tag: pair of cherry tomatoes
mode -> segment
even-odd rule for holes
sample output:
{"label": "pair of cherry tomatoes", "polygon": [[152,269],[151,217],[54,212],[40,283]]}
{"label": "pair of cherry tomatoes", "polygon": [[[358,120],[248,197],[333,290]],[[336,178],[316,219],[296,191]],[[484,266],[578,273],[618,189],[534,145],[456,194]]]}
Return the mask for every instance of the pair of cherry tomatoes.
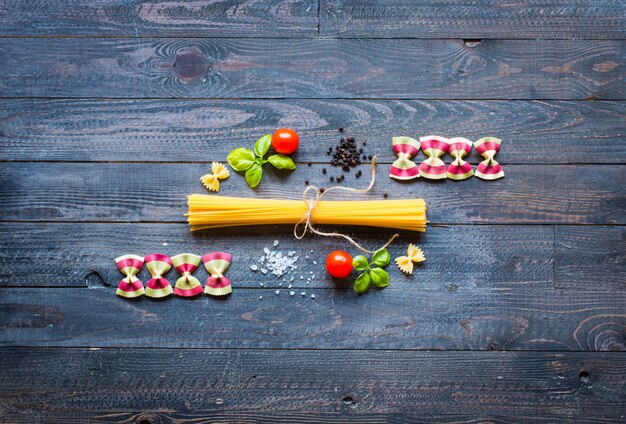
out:
{"label": "pair of cherry tomatoes", "polygon": [[275,151],[279,153],[288,155],[293,153],[297,150],[299,143],[299,137],[297,133],[293,130],[288,128],[281,128],[276,130],[272,136],[272,146]]}

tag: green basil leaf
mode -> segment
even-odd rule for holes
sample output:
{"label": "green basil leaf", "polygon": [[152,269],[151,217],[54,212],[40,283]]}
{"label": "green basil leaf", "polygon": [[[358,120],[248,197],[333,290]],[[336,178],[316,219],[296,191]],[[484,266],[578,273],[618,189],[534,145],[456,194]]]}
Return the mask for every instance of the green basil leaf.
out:
{"label": "green basil leaf", "polygon": [[383,288],[389,286],[389,277],[387,272],[381,268],[373,268],[370,272],[371,282],[378,288]]}
{"label": "green basil leaf", "polygon": [[230,166],[236,171],[246,171],[251,167],[255,160],[254,153],[250,149],[244,148],[238,148],[233,150],[228,154],[227,159]]}
{"label": "green basil leaf", "polygon": [[370,276],[368,272],[365,272],[357,277],[354,284],[353,289],[355,292],[360,294],[368,291],[371,285],[371,280]]}
{"label": "green basil leaf", "polygon": [[384,267],[389,263],[390,259],[390,255],[387,249],[381,249],[374,253],[371,264],[374,265],[381,267]]}
{"label": "green basil leaf", "polygon": [[271,145],[272,135],[270,134],[266,134],[257,140],[254,147],[254,152],[259,158],[263,158],[269,149]]}
{"label": "green basil leaf", "polygon": [[274,166],[279,169],[287,169],[292,170],[296,169],[296,165],[291,158],[285,155],[281,154],[275,154],[268,157],[268,161]]}
{"label": "green basil leaf", "polygon": [[368,268],[368,262],[366,257],[362,255],[358,255],[353,258],[353,266],[355,270],[362,271]]}
{"label": "green basil leaf", "polygon": [[249,187],[253,188],[257,186],[260,182],[262,177],[262,167],[257,163],[253,163],[251,167],[246,171],[245,176],[246,181]]}

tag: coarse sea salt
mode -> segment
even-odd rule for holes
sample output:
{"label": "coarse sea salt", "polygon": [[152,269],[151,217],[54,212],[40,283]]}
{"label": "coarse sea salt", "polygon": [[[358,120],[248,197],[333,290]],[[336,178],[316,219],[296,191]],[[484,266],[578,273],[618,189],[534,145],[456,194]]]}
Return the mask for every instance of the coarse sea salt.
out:
{"label": "coarse sea salt", "polygon": [[[267,247],[263,247],[264,254],[260,257],[258,261],[263,267],[260,269],[263,274],[270,273],[276,277],[280,277],[289,272],[299,268],[296,264],[298,257],[295,251],[290,251],[286,254],[280,251],[271,250]],[[278,240],[274,240],[273,246],[278,246]]]}

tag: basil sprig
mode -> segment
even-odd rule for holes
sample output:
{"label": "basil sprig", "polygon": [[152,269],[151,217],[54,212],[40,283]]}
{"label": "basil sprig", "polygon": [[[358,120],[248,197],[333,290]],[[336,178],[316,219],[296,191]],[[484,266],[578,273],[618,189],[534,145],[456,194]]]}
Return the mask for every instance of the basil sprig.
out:
{"label": "basil sprig", "polygon": [[256,187],[261,181],[263,173],[262,166],[268,162],[278,169],[283,169],[294,170],[296,166],[292,159],[288,156],[281,154],[274,154],[265,159],[264,158],[270,148],[272,136],[271,134],[267,134],[258,139],[254,146],[254,151],[247,148],[237,148],[228,153],[227,160],[230,166],[236,171],[241,172],[245,172],[245,178],[248,185],[252,188]]}
{"label": "basil sprig", "polygon": [[387,272],[381,267],[385,267],[390,261],[390,255],[387,249],[381,249],[374,253],[372,259],[369,263],[366,257],[362,255],[355,256],[353,259],[353,266],[357,271],[365,271],[356,278],[353,288],[356,293],[364,293],[368,291],[372,284],[378,288],[383,288],[389,286],[389,277]]}

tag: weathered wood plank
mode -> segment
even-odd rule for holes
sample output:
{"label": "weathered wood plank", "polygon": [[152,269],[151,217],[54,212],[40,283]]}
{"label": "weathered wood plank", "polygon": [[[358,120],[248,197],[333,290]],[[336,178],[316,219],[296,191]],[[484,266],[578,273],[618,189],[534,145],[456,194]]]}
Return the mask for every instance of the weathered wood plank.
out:
{"label": "weathered wood plank", "polygon": [[0,89],[4,97],[42,97],[199,98],[351,98],[514,99],[582,99],[589,98],[614,100],[626,98],[624,55],[626,51],[626,41],[522,40],[486,40],[476,47],[469,47],[460,40],[448,40],[252,39],[25,39],[0,39]]}
{"label": "weathered wood plank", "polygon": [[[349,244],[333,239],[312,237],[301,241],[295,240],[290,227],[285,226],[273,230],[271,234],[264,228],[228,229],[192,234],[185,224],[97,224],[1,223],[0,229],[0,286],[24,286],[49,287],[60,286],[91,287],[105,285],[115,288],[122,276],[113,264],[113,258],[128,253],[148,254],[156,251],[172,255],[184,252],[206,253],[210,251],[229,251],[234,253],[234,260],[228,272],[229,277],[237,287],[258,287],[262,282],[269,288],[286,290],[290,283],[296,288],[332,288],[336,285],[326,273],[324,266],[326,255],[339,246],[351,251]],[[530,287],[551,287],[553,280],[553,227],[539,226],[524,228],[517,226],[454,226],[450,227],[434,227],[422,236],[407,233],[389,248],[392,258],[406,254],[406,243],[418,241],[429,260],[417,268],[413,277],[404,276],[393,263],[387,268],[394,285],[398,287],[411,287],[417,285],[423,290],[438,289],[449,286],[453,289],[475,287],[516,288],[524,290]],[[251,271],[250,264],[257,264],[264,247],[285,252],[296,251],[299,257],[298,269],[282,278]],[[353,233],[370,246],[382,245],[392,232],[360,230]],[[202,282],[206,280],[207,274],[202,266],[195,274]],[[145,269],[138,275],[143,282],[151,278]],[[166,274],[172,282],[177,278],[177,271]],[[277,247],[272,247],[274,239],[280,241]],[[308,282],[312,272],[315,277]]]}
{"label": "weathered wood plank", "polygon": [[62,422],[66,423],[91,422],[273,422],[373,423],[382,422],[533,422],[540,417],[545,422],[618,422],[626,411],[623,400],[625,395],[626,358],[623,354],[507,352],[307,351],[281,351],[247,350],[243,351],[180,349],[175,351],[156,349],[27,349],[1,348],[0,357],[8,365],[0,370],[0,402],[3,406],[3,418],[12,421]]}
{"label": "weathered wood plank", "polygon": [[118,36],[141,37],[150,36],[221,37],[316,36],[318,32],[318,4],[316,0],[219,0],[190,2],[178,0],[137,0],[133,1],[95,0],[86,1],[66,0],[45,1],[35,0],[1,0],[0,36]]}
{"label": "weathered wood plank", "polygon": [[[626,166],[580,165],[504,165],[506,177],[493,183],[474,178],[462,182],[446,181],[433,182],[422,179],[409,183],[401,183],[387,178],[388,166],[380,165],[379,178],[369,198],[381,199],[386,192],[392,198],[420,197],[427,201],[429,220],[433,223],[515,223],[626,224],[624,213],[626,198]],[[16,163],[4,163],[0,170],[0,220],[21,220],[136,222],[143,221],[185,222],[187,194],[207,192],[198,179],[210,170],[208,164],[76,163]],[[300,199],[306,181],[328,187],[328,176],[340,173],[334,168],[325,176],[320,169],[329,165],[310,165],[301,165],[291,173],[266,168],[261,184],[254,191],[248,188],[242,176],[236,174],[221,183],[220,195],[268,198],[283,198]],[[365,187],[368,181],[368,165],[361,165],[365,177],[356,180],[354,171],[346,175],[345,185]],[[208,153],[206,160],[224,160]],[[334,198],[342,197],[354,195],[344,194]]]}
{"label": "weathered wood plank", "polygon": [[[340,136],[351,135],[367,143],[366,152],[377,152],[381,162],[391,163],[390,138],[395,135],[410,135],[415,137],[428,134],[463,135],[471,139],[477,139],[487,134],[499,135],[505,141],[497,160],[503,163],[553,164],[558,163],[626,163],[626,102],[502,101],[439,101],[245,100],[232,101],[226,100],[193,101],[183,100],[0,100],[0,160],[118,161],[123,160],[190,162],[206,161],[208,155],[225,157],[234,146],[250,145],[262,134],[270,132],[281,126],[292,126],[300,132],[301,143],[297,157],[300,161],[327,162],[328,157],[320,146],[336,144]],[[467,160],[477,164],[480,156],[473,150]],[[345,128],[345,134],[337,133],[340,127]]]}
{"label": "weathered wood plank", "polygon": [[570,288],[599,289],[604,288],[612,290],[621,289],[626,289],[626,229],[622,227],[556,227],[556,267],[555,272],[557,279],[556,283],[557,287]]}
{"label": "weathered wood plank", "polygon": [[594,290],[466,288],[450,289],[444,285],[436,290],[421,290],[419,283],[401,288],[391,287],[359,296],[350,289],[309,290],[305,296],[282,293],[276,296],[272,288],[249,289],[237,288],[227,300],[205,296],[192,300],[177,298],[155,301],[148,298],[125,300],[115,296],[114,289],[54,288],[5,288],[0,290],[0,346],[125,347],[292,348],[331,349],[335,348],[481,350],[626,350],[626,291],[607,292]]}
{"label": "weathered wood plank", "polygon": [[347,37],[368,37],[467,38],[542,38],[625,39],[626,18],[623,0],[602,0],[591,2],[583,0],[540,0],[529,2],[504,2],[496,0],[474,0],[469,2],[422,0],[388,0],[383,2],[375,0],[321,0],[320,19],[321,35]]}

